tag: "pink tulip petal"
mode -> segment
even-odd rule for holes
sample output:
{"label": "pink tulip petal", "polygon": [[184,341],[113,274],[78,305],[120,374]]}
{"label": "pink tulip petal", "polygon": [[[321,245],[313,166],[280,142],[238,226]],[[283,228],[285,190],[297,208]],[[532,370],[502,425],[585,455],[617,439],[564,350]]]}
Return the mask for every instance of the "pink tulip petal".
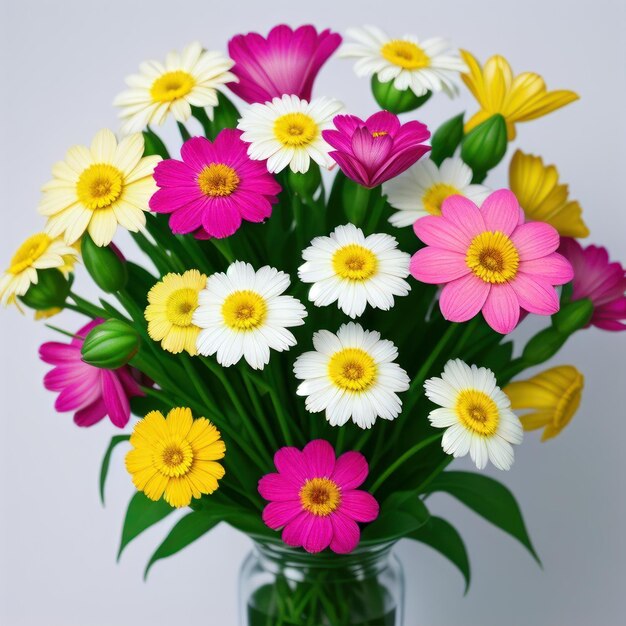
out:
{"label": "pink tulip petal", "polygon": [[344,490],[349,489],[354,489],[360,486],[366,479],[369,471],[368,464],[365,458],[361,453],[354,451],[350,451],[343,454],[337,458],[331,479]]}
{"label": "pink tulip petal", "polygon": [[258,490],[260,494],[264,499],[272,501],[279,501],[298,500],[299,494],[299,489],[297,485],[290,481],[281,474],[277,473],[270,473],[262,477],[259,481],[258,486]]}
{"label": "pink tulip petal", "polygon": [[362,163],[361,163],[350,154],[337,151],[329,152],[329,156],[335,160],[347,177],[360,184],[367,187],[371,187],[371,181],[369,173],[366,170]]}
{"label": "pink tulip petal", "polygon": [[309,533],[303,538],[302,545],[305,550],[310,553],[317,553],[327,548],[331,542],[334,530],[330,517],[317,516],[313,516],[313,520],[309,527]]}
{"label": "pink tulip petal", "polygon": [[302,506],[299,500],[289,500],[285,501],[273,501],[266,505],[262,514],[262,519],[267,526],[274,530],[278,530],[293,521],[302,511]]}
{"label": "pink tulip petal", "polygon": [[379,505],[375,498],[370,493],[360,490],[350,490],[342,492],[341,500],[341,512],[347,516],[358,522],[370,522],[377,518],[379,513]]}
{"label": "pink tulip petal", "polygon": [[130,407],[128,399],[120,382],[114,372],[107,370],[101,370],[102,391],[102,395],[107,408],[107,412],[112,423],[119,428],[125,427],[130,418]]}
{"label": "pink tulip petal", "polygon": [[394,154],[389,157],[376,171],[374,175],[372,185],[376,186],[397,176],[419,160],[425,154],[430,150],[430,146],[419,145],[414,146],[410,146],[398,152],[394,145]]}
{"label": "pink tulip petal", "polygon": [[456,195],[452,195],[445,199],[442,205],[442,217],[458,228],[463,234],[463,236],[471,242],[475,236],[487,230],[483,217],[478,207],[470,200],[464,196]]}
{"label": "pink tulip petal", "polygon": [[489,293],[491,285],[471,273],[445,285],[440,296],[440,309],[445,319],[455,322],[464,322],[476,316],[483,306]]}
{"label": "pink tulip petal", "polygon": [[387,111],[380,111],[370,116],[365,122],[365,126],[371,136],[374,133],[384,133],[390,135],[392,138],[398,132],[401,126],[400,121],[397,116]]}
{"label": "pink tulip petal", "polygon": [[99,397],[95,402],[76,412],[74,416],[74,421],[77,426],[82,427],[89,427],[101,421],[107,415],[107,410],[103,398]]}
{"label": "pink tulip petal", "polygon": [[466,254],[472,239],[466,232],[455,225],[449,220],[445,219],[440,216],[429,215],[418,219],[414,224],[413,229],[418,238],[428,245],[441,249],[447,249],[466,256]]}
{"label": "pink tulip petal", "polygon": [[333,118],[333,123],[339,132],[347,135],[351,137],[357,129],[363,126],[364,123],[358,116],[341,114],[343,115],[338,115]]}
{"label": "pink tulip petal", "polygon": [[329,441],[318,439],[309,442],[303,449],[303,454],[307,461],[310,470],[313,476],[318,477],[325,477],[327,478],[331,476],[335,467],[335,452]]}
{"label": "pink tulip petal", "polygon": [[410,271],[413,277],[422,282],[432,284],[440,284],[449,282],[459,278],[467,274],[471,271],[468,267],[465,261],[465,256],[456,252],[430,247],[419,249],[411,258],[410,267]]}
{"label": "pink tulip petal", "polygon": [[520,304],[513,288],[507,283],[492,285],[491,289],[482,309],[482,313],[487,323],[497,332],[504,334],[510,333],[518,324],[520,317]]}
{"label": "pink tulip petal", "polygon": [[544,315],[551,315],[555,313],[559,310],[559,299],[556,291],[553,286],[547,283],[540,282],[527,274],[518,273],[515,278],[510,284],[517,296],[520,306],[529,312]]}
{"label": "pink tulip petal", "polygon": [[560,240],[558,232],[551,226],[542,222],[529,222],[517,227],[510,237],[512,242],[516,247],[521,261],[525,261],[537,259],[544,257],[554,252],[558,248]]}
{"label": "pink tulip petal", "polygon": [[509,189],[500,189],[493,192],[485,199],[480,208],[487,230],[501,232],[508,236],[513,232],[518,225],[520,220],[520,207],[516,197]]}
{"label": "pink tulip petal", "polygon": [[522,273],[528,274],[545,282],[548,282],[553,285],[561,285],[570,281],[574,276],[573,268],[568,260],[558,253],[553,253],[539,259],[522,261],[519,265],[518,271]]}
{"label": "pink tulip petal", "polygon": [[333,528],[333,537],[330,546],[331,550],[340,554],[346,554],[352,552],[358,544],[360,539],[360,530],[356,522],[339,511],[335,511],[330,517]]}
{"label": "pink tulip petal", "polygon": [[352,137],[352,151],[356,159],[364,166],[367,171],[371,173],[377,170],[381,166],[391,153],[393,146],[393,141],[391,137],[387,135],[375,137],[365,128],[360,128],[355,131]]}

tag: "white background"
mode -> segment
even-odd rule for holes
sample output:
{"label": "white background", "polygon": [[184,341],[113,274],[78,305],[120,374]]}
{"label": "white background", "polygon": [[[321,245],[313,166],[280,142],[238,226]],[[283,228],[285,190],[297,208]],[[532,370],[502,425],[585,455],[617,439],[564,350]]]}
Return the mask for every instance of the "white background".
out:
{"label": "white background", "polygon": [[[43,225],[36,212],[40,186],[49,178],[51,165],[74,143],[87,143],[100,127],[118,128],[111,100],[124,87],[123,80],[143,59],[156,58],[197,38],[209,49],[222,49],[231,35],[256,29],[265,34],[275,22],[305,23],[344,31],[349,25],[377,24],[398,37],[408,31],[422,37],[442,35],[484,59],[495,52],[506,56],[516,70],[538,70],[551,87],[578,90],[582,100],[543,119],[519,126],[517,145],[558,165],[562,177],[582,204],[593,241],[607,245],[614,256],[626,262],[626,208],[624,204],[624,4],[618,0],[492,2],[488,0],[411,2],[242,1],[212,2],[107,0],[99,2],[2,0],[0,19],[0,192],[2,264],[7,263],[16,245]],[[115,561],[122,519],[133,488],[123,468],[121,448],[114,457],[105,510],[98,501],[97,481],[101,457],[114,430],[108,420],[89,430],[76,429],[69,414],[55,414],[52,396],[40,383],[46,368],[37,358],[37,347],[55,334],[11,309],[0,314],[0,409],[0,623],[5,626],[156,626],[178,624],[235,626],[237,569],[249,546],[248,539],[223,526],[180,554],[155,566],[147,583],[142,582],[143,566],[173,520],[157,526],[131,544],[118,565]],[[586,376],[586,390],[579,414],[561,437],[542,445],[537,433],[528,435],[511,472],[498,476],[515,492],[544,565],[543,572],[516,542],[445,497],[431,498],[431,510],[452,520],[467,541],[473,568],[473,585],[465,598],[461,577],[446,561],[425,547],[404,543],[399,546],[408,574],[408,626],[476,625],[613,626],[623,623],[625,571],[624,440],[626,434],[624,400],[626,336],[589,330],[576,336],[554,362],[577,364]],[[367,115],[375,109],[366,82],[353,76],[351,62],[336,59],[326,66],[314,91],[341,98],[355,114]],[[434,97],[418,114],[431,128],[464,108],[473,113],[475,105],[465,90],[460,102]],[[78,319],[69,314],[53,322],[74,330]],[[487,183],[495,187],[506,183],[504,166]],[[86,277],[79,272],[78,290],[88,294]],[[165,135],[177,141],[170,127]]]}

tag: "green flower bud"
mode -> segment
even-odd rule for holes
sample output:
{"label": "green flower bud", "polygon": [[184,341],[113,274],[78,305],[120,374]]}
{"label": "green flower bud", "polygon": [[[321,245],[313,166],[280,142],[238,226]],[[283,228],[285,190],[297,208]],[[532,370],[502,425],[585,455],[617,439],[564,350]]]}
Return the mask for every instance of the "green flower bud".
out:
{"label": "green flower bud", "polygon": [[125,322],[115,319],[110,319],[90,330],[85,339],[81,351],[83,361],[95,367],[111,370],[119,368],[128,363],[138,351],[140,343],[140,338],[136,331]]}
{"label": "green flower bud", "polygon": [[38,283],[31,285],[26,293],[18,299],[27,306],[38,311],[59,308],[63,308],[71,287],[71,283],[58,269],[37,270]]}
{"label": "green flower bud", "polygon": [[354,225],[362,227],[373,199],[381,194],[380,186],[373,189],[366,188],[350,179],[346,179],[341,190],[341,199],[345,215],[348,221]]}
{"label": "green flower bud", "polygon": [[569,335],[580,329],[585,327],[589,323],[594,310],[593,303],[588,299],[582,299],[562,305],[560,310],[552,316],[553,326],[560,332]]}
{"label": "green flower bud", "polygon": [[431,160],[439,166],[445,159],[453,156],[463,137],[463,127],[464,113],[461,113],[442,124],[437,130],[432,137],[431,144],[432,147],[430,155]]}
{"label": "green flower bud", "polygon": [[461,156],[464,162],[470,166],[474,174],[473,182],[481,182],[489,170],[496,166],[505,155],[507,147],[507,131],[504,117],[499,114],[495,114],[480,124],[464,137],[461,148]]}
{"label": "green flower bud", "polygon": [[544,362],[556,354],[568,338],[568,334],[563,333],[552,326],[543,330],[533,337],[524,348],[522,355],[522,359],[527,366],[536,365]]}
{"label": "green flower bud", "polygon": [[297,173],[289,169],[287,176],[288,186],[305,199],[312,197],[318,188],[321,182],[321,175],[319,166],[315,162],[311,161],[309,169],[305,174]]}
{"label": "green flower bud", "polygon": [[414,110],[420,107],[431,97],[432,93],[429,91],[422,96],[416,96],[412,90],[408,88],[403,91],[398,90],[394,85],[394,81],[384,82],[380,82],[377,75],[373,75],[371,85],[372,91],[377,103],[381,106],[381,108],[395,114],[398,114]]}
{"label": "green flower bud", "polygon": [[121,258],[110,245],[101,247],[96,245],[88,233],[84,234],[81,243],[81,253],[84,264],[89,274],[100,288],[107,293],[114,293],[124,288],[127,282],[127,270],[125,261]]}

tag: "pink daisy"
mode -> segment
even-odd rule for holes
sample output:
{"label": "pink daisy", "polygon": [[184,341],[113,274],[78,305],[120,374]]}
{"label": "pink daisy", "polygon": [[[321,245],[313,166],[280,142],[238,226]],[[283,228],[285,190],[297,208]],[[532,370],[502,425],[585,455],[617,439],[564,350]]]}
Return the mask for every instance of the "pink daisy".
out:
{"label": "pink daisy", "polygon": [[42,344],[40,348],[40,358],[45,362],[55,366],[44,378],[44,385],[48,390],[61,392],[55,401],[55,409],[60,412],[75,411],[74,422],[79,426],[91,426],[100,421],[107,415],[115,426],[122,428],[126,425],[130,417],[129,398],[144,395],[131,373],[131,369],[127,366],[114,370],[99,369],[82,361],[81,352],[84,337],[96,326],[105,321],[98,318],[81,328],[69,344],[50,342]]}
{"label": "pink daisy", "polygon": [[194,137],[185,142],[181,149],[182,161],[171,159],[160,161],[154,172],[154,178],[160,189],[150,199],[150,208],[156,213],[171,213],[169,223],[173,233],[178,234],[194,233],[203,238],[209,237],[224,238],[236,232],[244,219],[251,222],[261,222],[271,215],[271,206],[282,188],[268,172],[264,162],[251,160],[246,153],[248,145],[240,140],[241,132],[233,129],[223,129],[212,143],[204,137]]}
{"label": "pink daisy", "polygon": [[602,329],[612,331],[626,330],[626,271],[619,262],[610,262],[607,250],[603,247],[591,245],[584,248],[573,238],[562,238],[560,252],[571,262],[574,272],[573,289],[571,299],[574,301],[587,298],[593,302],[594,310],[590,324]]}
{"label": "pink daisy", "polygon": [[432,148],[421,143],[429,139],[430,133],[425,125],[417,121],[410,121],[402,125],[397,116],[387,111],[381,111],[374,114],[364,121],[354,115],[337,115],[333,121],[337,130],[323,130],[322,137],[335,151],[328,153],[338,164],[346,176],[363,186],[373,188],[405,171]]}
{"label": "pink daisy", "polygon": [[294,447],[283,447],[275,453],[274,460],[278,473],[267,474],[260,479],[258,488],[261,496],[270,502],[263,511],[263,521],[274,530],[283,529],[282,538],[285,543],[294,547],[302,547],[313,554],[328,548],[337,553],[349,553],[358,545],[360,537],[360,529],[356,522],[371,522],[378,516],[379,506],[374,497],[367,492],[357,489],[367,477],[368,465],[363,455],[354,451],[346,452],[337,459],[330,443],[322,439],[309,442],[302,451]]}
{"label": "pink daisy", "polygon": [[228,43],[229,55],[235,62],[232,72],[239,78],[239,82],[229,84],[230,90],[249,103],[264,103],[285,95],[295,95],[310,102],[313,83],[322,66],[341,43],[341,36],[326,29],[319,34],[312,25],[299,26],[295,31],[285,24],[273,27],[266,39],[257,33],[250,33],[233,37]]}
{"label": "pink daisy", "polygon": [[414,228],[416,234],[427,246],[414,254],[411,261],[411,274],[420,281],[433,284],[445,284],[440,296],[440,307],[444,317],[450,321],[463,322],[473,318],[480,310],[488,324],[496,331],[504,334],[513,330],[520,319],[520,308],[532,313],[549,316],[559,310],[559,298],[554,286],[566,283],[572,279],[573,273],[570,263],[561,255],[555,252],[559,245],[559,233],[550,225],[540,222],[524,222],[524,215],[514,194],[508,190],[502,189],[489,194],[479,209],[471,200],[459,195],[452,195],[444,201],[441,216],[426,216],[416,221]]}

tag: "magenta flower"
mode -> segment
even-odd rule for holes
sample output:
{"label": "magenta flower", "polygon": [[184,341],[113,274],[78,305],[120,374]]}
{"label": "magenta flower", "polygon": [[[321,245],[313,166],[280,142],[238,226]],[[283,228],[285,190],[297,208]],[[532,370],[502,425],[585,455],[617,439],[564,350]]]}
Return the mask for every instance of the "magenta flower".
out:
{"label": "magenta flower", "polygon": [[239,78],[239,82],[229,84],[230,90],[249,103],[264,103],[285,95],[295,95],[310,102],[313,83],[321,67],[341,43],[341,36],[327,29],[320,33],[311,25],[301,26],[294,31],[288,25],[278,25],[271,30],[266,39],[257,33],[250,33],[233,37],[228,44],[229,55],[235,62],[232,72]]}
{"label": "magenta flower", "polygon": [[169,224],[174,234],[194,233],[200,238],[214,237],[219,238],[228,237],[237,231],[243,220],[260,223],[271,215],[271,205],[277,201],[276,196],[282,188],[267,171],[265,162],[251,160],[247,154],[248,145],[240,140],[241,132],[233,129],[223,129],[213,143],[203,137],[194,137],[186,141],[181,148],[182,161],[171,159],[161,161],[154,170],[154,178],[160,188],[151,198],[150,207],[154,212],[171,214]]}
{"label": "magenta flower", "polygon": [[459,195],[450,196],[443,203],[441,216],[426,216],[416,221],[414,228],[416,235],[428,246],[413,254],[410,267],[412,275],[424,283],[445,284],[440,296],[440,306],[443,316],[450,321],[463,322],[473,318],[481,310],[486,321],[496,331],[504,334],[513,330],[519,321],[521,308],[532,313],[549,316],[559,310],[559,298],[553,286],[566,283],[572,279],[573,271],[569,262],[561,255],[555,252],[559,244],[559,233],[550,225],[540,222],[524,222],[524,215],[514,194],[508,190],[502,189],[491,193],[479,208],[467,198]]}
{"label": "magenta flower", "polygon": [[429,139],[430,133],[425,125],[417,121],[410,121],[402,125],[397,116],[387,111],[381,111],[374,114],[364,121],[354,115],[337,115],[333,121],[337,130],[325,130],[321,133],[325,141],[334,149],[329,154],[338,164],[346,176],[361,185],[369,188],[373,188],[405,171],[432,148],[421,143]]}
{"label": "magenta flower", "polygon": [[48,390],[61,392],[55,401],[55,409],[60,412],[75,411],[74,422],[79,426],[85,427],[94,425],[108,415],[112,423],[122,429],[130,419],[130,411],[129,398],[144,395],[131,373],[131,369],[127,366],[112,371],[94,367],[82,361],[81,352],[84,337],[96,326],[102,323],[104,319],[96,319],[77,331],[76,335],[69,344],[57,342],[47,342],[40,346],[40,357],[44,362],[56,366],[44,376],[44,385]]}
{"label": "magenta flower", "polygon": [[379,506],[374,497],[367,492],[357,489],[367,477],[368,465],[363,455],[358,452],[346,452],[336,459],[334,450],[329,442],[320,439],[309,442],[302,451],[294,447],[283,447],[275,453],[274,460],[278,473],[267,474],[260,479],[258,488],[261,496],[270,502],[263,511],[263,521],[274,530],[283,529],[282,538],[285,543],[294,547],[302,547],[310,553],[320,552],[328,547],[336,553],[350,553],[357,545],[360,538],[360,529],[356,522],[371,522],[378,516]]}
{"label": "magenta flower", "polygon": [[591,245],[584,248],[574,238],[562,238],[560,252],[569,260],[573,267],[574,271],[573,289],[571,299],[575,301],[586,298],[592,301],[594,309],[590,324],[602,329],[612,331],[626,330],[626,271],[619,262],[610,262],[607,250],[603,247]]}

